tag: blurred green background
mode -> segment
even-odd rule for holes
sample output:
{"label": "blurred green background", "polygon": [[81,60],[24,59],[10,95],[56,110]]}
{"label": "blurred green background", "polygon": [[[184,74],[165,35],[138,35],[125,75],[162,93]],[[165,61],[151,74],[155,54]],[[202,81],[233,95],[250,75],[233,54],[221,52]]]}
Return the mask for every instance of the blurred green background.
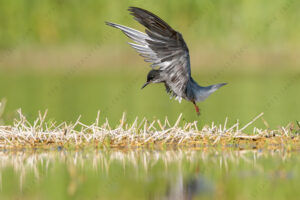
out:
{"label": "blurred green background", "polygon": [[[227,116],[231,124],[238,119],[244,124],[260,113],[265,112],[264,118],[272,129],[299,120],[300,110],[299,95],[300,81],[299,53],[300,47],[300,26],[299,22],[300,12],[300,2],[295,0],[251,0],[239,1],[233,0],[153,1],[135,0],[113,1],[103,0],[99,1],[91,0],[84,1],[72,0],[16,0],[14,1],[0,1],[0,98],[7,98],[7,105],[3,118],[6,123],[11,123],[19,107],[31,121],[36,118],[38,110],[49,110],[49,118],[61,121],[75,121],[80,114],[83,122],[91,123],[95,120],[98,110],[101,110],[102,122],[107,117],[113,126],[117,123],[123,112],[127,112],[128,121],[144,117],[151,119],[168,117],[172,123],[182,112],[185,121],[197,120],[201,125],[215,123],[223,123]],[[202,114],[197,118],[192,104],[187,102],[179,103],[168,98],[163,85],[153,85],[140,91],[150,67],[125,43],[130,40],[119,31],[105,25],[104,20],[126,25],[140,30],[144,29],[127,13],[128,6],[137,6],[150,10],[166,21],[176,30],[182,33],[190,50],[193,77],[201,85],[208,85],[220,82],[230,83],[215,93],[204,102],[199,104]],[[260,120],[254,126],[265,127]]]}

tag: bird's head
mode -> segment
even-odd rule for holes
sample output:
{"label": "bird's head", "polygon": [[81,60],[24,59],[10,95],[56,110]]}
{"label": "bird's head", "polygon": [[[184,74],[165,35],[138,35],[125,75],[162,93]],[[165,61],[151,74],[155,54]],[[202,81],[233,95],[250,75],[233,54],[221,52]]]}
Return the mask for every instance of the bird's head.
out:
{"label": "bird's head", "polygon": [[148,84],[153,83],[157,83],[161,82],[160,79],[160,71],[158,70],[152,70],[148,73],[147,77],[147,81],[146,82],[142,87],[142,89],[148,85]]}

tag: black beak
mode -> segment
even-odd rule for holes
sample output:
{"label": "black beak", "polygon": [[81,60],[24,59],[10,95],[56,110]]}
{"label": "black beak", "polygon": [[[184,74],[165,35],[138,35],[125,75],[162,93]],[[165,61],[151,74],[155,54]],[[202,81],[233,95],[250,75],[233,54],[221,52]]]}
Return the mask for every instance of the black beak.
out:
{"label": "black beak", "polygon": [[148,84],[152,82],[147,82],[140,88],[142,89],[148,85]]}

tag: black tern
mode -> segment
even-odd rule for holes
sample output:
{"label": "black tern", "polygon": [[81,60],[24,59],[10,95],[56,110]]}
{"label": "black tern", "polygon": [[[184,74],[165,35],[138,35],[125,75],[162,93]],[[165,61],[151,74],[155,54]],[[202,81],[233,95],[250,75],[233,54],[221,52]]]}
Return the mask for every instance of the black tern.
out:
{"label": "black tern", "polygon": [[144,9],[135,7],[129,7],[130,14],[134,16],[134,19],[144,26],[146,28],[145,33],[139,31],[125,26],[109,22],[105,22],[108,25],[121,30],[126,35],[136,43],[129,43],[141,56],[145,58],[145,62],[150,62],[152,69],[148,74],[146,83],[141,87],[143,88],[151,83],[164,83],[166,90],[169,94],[180,102],[183,98],[193,103],[197,114],[200,115],[199,108],[196,104],[198,102],[203,101],[211,94],[221,87],[228,83],[221,83],[204,87],[198,85],[191,76],[190,59],[188,48],[181,34],[173,29],[164,21],[154,14]]}

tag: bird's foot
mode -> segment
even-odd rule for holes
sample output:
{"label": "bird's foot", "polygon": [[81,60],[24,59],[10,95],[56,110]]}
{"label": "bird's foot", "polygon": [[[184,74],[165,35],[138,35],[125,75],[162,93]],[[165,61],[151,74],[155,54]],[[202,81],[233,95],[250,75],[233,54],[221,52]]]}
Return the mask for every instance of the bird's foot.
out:
{"label": "bird's foot", "polygon": [[195,102],[192,103],[194,104],[197,115],[198,116],[200,116],[200,110],[198,106],[197,106]]}

